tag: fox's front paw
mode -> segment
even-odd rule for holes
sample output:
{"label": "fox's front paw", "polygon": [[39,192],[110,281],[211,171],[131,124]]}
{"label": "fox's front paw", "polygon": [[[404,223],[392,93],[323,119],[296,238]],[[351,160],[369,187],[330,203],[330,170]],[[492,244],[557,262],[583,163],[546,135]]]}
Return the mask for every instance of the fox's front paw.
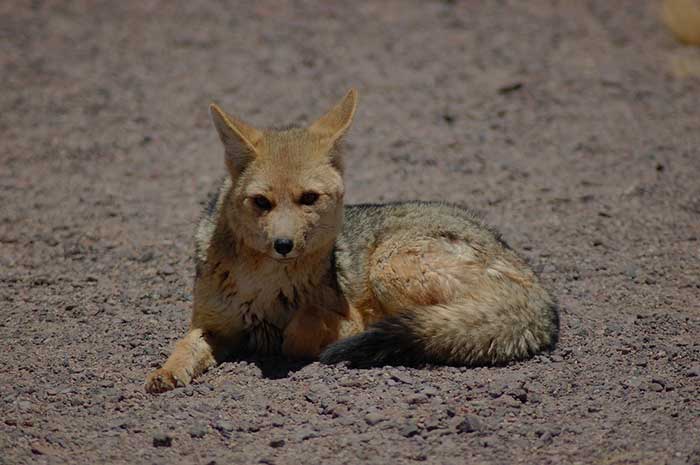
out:
{"label": "fox's front paw", "polygon": [[183,387],[189,384],[191,380],[191,376],[184,370],[172,370],[164,368],[160,368],[148,374],[145,385],[145,388],[148,393],[154,394],[166,392],[177,387]]}

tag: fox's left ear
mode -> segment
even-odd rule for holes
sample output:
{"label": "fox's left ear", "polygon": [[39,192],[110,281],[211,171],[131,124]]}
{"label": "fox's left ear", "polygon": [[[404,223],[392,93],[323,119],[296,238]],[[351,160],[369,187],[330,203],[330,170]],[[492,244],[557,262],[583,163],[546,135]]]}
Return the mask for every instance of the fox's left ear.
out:
{"label": "fox's left ear", "polygon": [[309,127],[309,131],[322,137],[323,141],[331,145],[335,143],[346,133],[350,126],[356,109],[358,92],[354,89],[350,89],[346,96],[328,112],[316,121]]}
{"label": "fox's left ear", "polygon": [[210,106],[210,113],[214,124],[225,149],[225,161],[230,173],[233,178],[237,177],[258,154],[258,147],[263,137],[262,132],[227,113],[213,103]]}

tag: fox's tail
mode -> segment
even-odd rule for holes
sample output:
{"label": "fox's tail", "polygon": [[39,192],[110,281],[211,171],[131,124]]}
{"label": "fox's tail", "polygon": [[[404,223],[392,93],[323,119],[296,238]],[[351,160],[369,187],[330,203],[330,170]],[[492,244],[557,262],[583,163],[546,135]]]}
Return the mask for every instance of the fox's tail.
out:
{"label": "fox's tail", "polygon": [[548,299],[539,302],[505,308],[496,304],[467,300],[447,305],[436,305],[407,310],[371,325],[365,332],[339,341],[329,346],[320,356],[321,363],[331,364],[346,361],[353,367],[365,367],[389,365],[402,365],[411,366],[434,363],[439,364],[476,366],[483,365],[497,365],[526,358],[544,350],[553,349],[558,340],[559,330],[558,306]]}

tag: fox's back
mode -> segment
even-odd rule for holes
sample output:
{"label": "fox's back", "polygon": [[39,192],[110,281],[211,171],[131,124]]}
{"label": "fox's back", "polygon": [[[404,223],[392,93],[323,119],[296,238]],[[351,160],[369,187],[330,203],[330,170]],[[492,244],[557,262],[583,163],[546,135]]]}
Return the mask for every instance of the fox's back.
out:
{"label": "fox's back", "polygon": [[365,204],[349,205],[345,207],[343,227],[336,244],[335,263],[340,287],[351,302],[362,298],[371,279],[369,275],[372,264],[394,254],[407,254],[406,244],[413,242],[432,243],[437,247],[462,255],[465,261],[482,262],[486,267],[490,261],[501,259],[520,269],[524,262],[502,239],[499,232],[485,224],[479,216],[467,209],[453,204],[437,202],[410,201],[384,204]]}

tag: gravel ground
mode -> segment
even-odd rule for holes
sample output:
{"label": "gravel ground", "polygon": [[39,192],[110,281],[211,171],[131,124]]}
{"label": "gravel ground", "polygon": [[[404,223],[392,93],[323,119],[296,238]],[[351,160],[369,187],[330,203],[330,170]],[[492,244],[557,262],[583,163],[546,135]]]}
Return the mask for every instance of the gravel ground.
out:
{"label": "gravel ground", "polygon": [[[0,4],[0,336],[0,464],[191,463],[197,464],[496,463],[699,464],[700,457],[700,49],[684,48],[662,27],[654,1],[355,1],[351,2],[55,1],[7,1]],[[562,338],[555,352],[500,368],[393,367],[365,370],[288,363],[277,358],[226,362],[187,387],[156,397],[143,391],[144,375],[163,361],[188,325],[193,271],[191,235],[203,201],[223,172],[222,152],[206,111],[210,100],[260,126],[310,121],[353,86],[360,90],[360,104],[349,140],[347,188],[349,202],[419,199],[457,201],[477,210],[531,261],[562,305]]]}

